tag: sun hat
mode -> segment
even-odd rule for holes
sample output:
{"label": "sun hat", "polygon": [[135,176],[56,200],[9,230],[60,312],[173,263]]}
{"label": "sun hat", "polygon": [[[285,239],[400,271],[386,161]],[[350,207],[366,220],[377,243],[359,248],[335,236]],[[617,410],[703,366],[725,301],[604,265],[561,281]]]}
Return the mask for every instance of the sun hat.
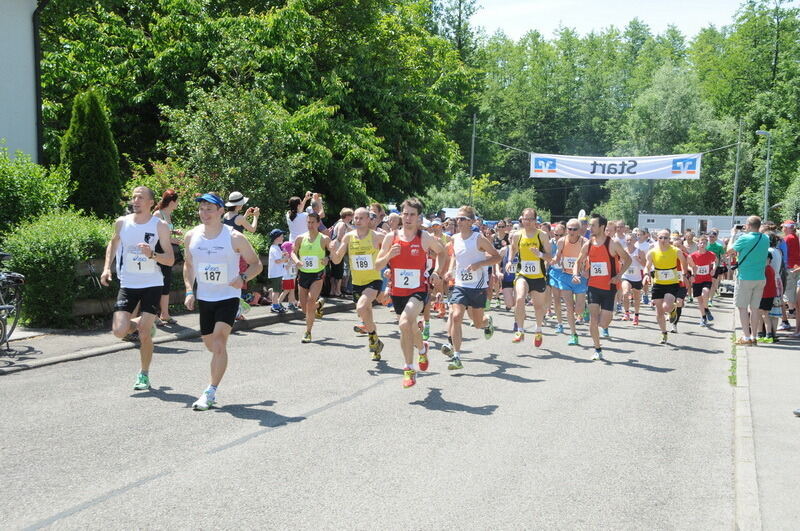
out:
{"label": "sun hat", "polygon": [[241,192],[235,191],[229,195],[227,204],[226,202],[224,206],[229,207],[238,206],[246,204],[249,200],[249,198],[245,197]]}

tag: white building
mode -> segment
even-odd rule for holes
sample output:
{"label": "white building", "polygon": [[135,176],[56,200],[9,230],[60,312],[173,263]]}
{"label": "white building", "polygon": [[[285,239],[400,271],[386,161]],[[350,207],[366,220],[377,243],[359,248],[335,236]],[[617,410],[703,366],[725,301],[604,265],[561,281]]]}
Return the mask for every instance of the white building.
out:
{"label": "white building", "polygon": [[707,232],[712,228],[716,228],[720,230],[721,235],[726,236],[730,233],[730,229],[737,224],[745,224],[746,220],[748,216],[737,216],[733,219],[731,216],[705,215],[655,214],[639,213],[637,227],[646,228],[651,231],[665,229],[682,233],[687,229],[692,229],[696,234]]}
{"label": "white building", "polygon": [[18,150],[29,154],[34,161],[38,161],[36,62],[35,52],[33,15],[37,7],[37,0],[0,0],[0,73],[0,139],[4,139],[11,154]]}

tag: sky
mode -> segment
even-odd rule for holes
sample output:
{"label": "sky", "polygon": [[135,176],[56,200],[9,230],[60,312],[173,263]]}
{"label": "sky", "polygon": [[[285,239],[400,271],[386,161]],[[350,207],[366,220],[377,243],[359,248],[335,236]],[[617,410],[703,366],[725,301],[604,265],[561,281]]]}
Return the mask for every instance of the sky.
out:
{"label": "sky", "polygon": [[[731,23],[742,0],[547,0],[478,0],[480,8],[472,20],[473,25],[483,27],[489,35],[501,29],[509,38],[518,39],[528,31],[533,29],[537,30],[547,39],[553,38],[559,25],[572,28],[582,35],[594,30],[598,31],[613,25],[620,29],[624,28],[631,19],[637,17],[649,26],[654,35],[663,32],[669,24],[674,24],[690,40],[699,30],[713,23],[717,28]],[[793,5],[800,4],[797,0]]]}

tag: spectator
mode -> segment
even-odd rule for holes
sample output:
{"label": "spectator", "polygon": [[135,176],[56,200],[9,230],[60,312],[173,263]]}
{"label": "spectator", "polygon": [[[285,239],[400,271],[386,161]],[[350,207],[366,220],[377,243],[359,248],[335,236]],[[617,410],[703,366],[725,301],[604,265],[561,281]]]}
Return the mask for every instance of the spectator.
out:
{"label": "spectator", "polygon": [[285,273],[285,265],[288,261],[288,255],[282,251],[281,246],[284,242],[285,233],[281,230],[276,228],[271,231],[269,236],[270,242],[268,261],[268,282],[271,290],[270,297],[272,313],[285,313],[286,309],[278,302],[283,291],[283,280]]}
{"label": "spectator", "polygon": [[[242,232],[246,230],[252,233],[256,232],[260,211],[259,207],[251,207],[246,210],[244,214],[241,214],[241,210],[250,199],[246,197],[240,192],[236,191],[230,194],[226,205],[226,212],[223,218],[223,224],[229,226],[235,230]],[[246,218],[252,216],[252,225]]]}
{"label": "spectator", "polygon": [[289,241],[294,242],[299,235],[307,232],[307,221],[306,204],[313,196],[312,192],[307,191],[303,199],[297,196],[291,197],[288,201],[288,210],[286,214],[287,224],[289,231]]}
{"label": "spectator", "polygon": [[[179,238],[182,234],[181,230],[176,230],[171,219],[171,215],[177,206],[178,195],[173,189],[169,189],[164,192],[160,201],[156,206],[156,209],[153,215],[163,220],[168,225],[170,232],[170,241],[175,259],[175,264],[183,261],[183,257],[180,249],[181,240]],[[160,301],[160,314],[156,322],[157,326],[173,325],[177,323],[175,319],[170,316],[169,311],[169,303],[172,280],[172,266],[167,266],[159,263],[164,281]],[[160,241],[156,247],[155,251],[161,253],[162,251]]]}
{"label": "spectator", "polygon": [[[338,264],[331,262],[329,265],[330,276],[331,280],[330,285],[330,295],[334,297],[342,297],[342,280],[344,276],[345,260],[341,260]],[[351,223],[355,212],[349,208],[342,208],[340,212],[340,218],[330,232],[331,239],[335,241],[343,237],[348,231],[352,229]]]}
{"label": "spectator", "polygon": [[791,220],[785,220],[782,225],[784,235],[780,246],[783,252],[784,264],[786,272],[784,299],[788,307],[788,314],[779,328],[779,330],[791,330],[791,326],[789,322],[789,318],[794,315],[796,321],[797,331],[800,332],[800,315],[796,308],[797,304],[797,287],[800,282],[800,245],[796,231],[796,224]]}
{"label": "spectator", "polygon": [[742,233],[737,230],[729,243],[727,255],[736,255],[737,263],[734,297],[734,304],[738,309],[743,335],[737,340],[737,344],[744,345],[755,345],[759,321],[759,308],[766,280],[764,263],[767,258],[769,245],[769,238],[760,232],[761,220],[759,216],[750,216],[745,227],[746,232]]}
{"label": "spectator", "polygon": [[297,269],[294,263],[288,258],[293,249],[293,243],[286,241],[281,246],[281,250],[284,256],[288,259],[285,265],[282,283],[282,291],[277,301],[279,305],[288,298],[288,310],[293,311],[298,311],[299,309],[296,304],[297,300],[295,294],[295,280],[297,276]]}

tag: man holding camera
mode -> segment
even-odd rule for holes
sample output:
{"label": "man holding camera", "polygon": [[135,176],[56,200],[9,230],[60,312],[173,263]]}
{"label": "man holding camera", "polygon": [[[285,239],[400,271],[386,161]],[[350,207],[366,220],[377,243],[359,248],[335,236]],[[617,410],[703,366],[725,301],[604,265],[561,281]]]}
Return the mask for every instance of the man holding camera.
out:
{"label": "man holding camera", "polygon": [[734,304],[738,308],[743,334],[736,343],[740,345],[755,345],[759,319],[759,306],[766,281],[765,270],[765,262],[769,247],[769,238],[760,232],[761,218],[757,216],[750,216],[747,220],[744,233],[736,231],[728,246],[727,255],[737,255],[737,264],[731,268],[736,270],[736,275],[734,297]]}

